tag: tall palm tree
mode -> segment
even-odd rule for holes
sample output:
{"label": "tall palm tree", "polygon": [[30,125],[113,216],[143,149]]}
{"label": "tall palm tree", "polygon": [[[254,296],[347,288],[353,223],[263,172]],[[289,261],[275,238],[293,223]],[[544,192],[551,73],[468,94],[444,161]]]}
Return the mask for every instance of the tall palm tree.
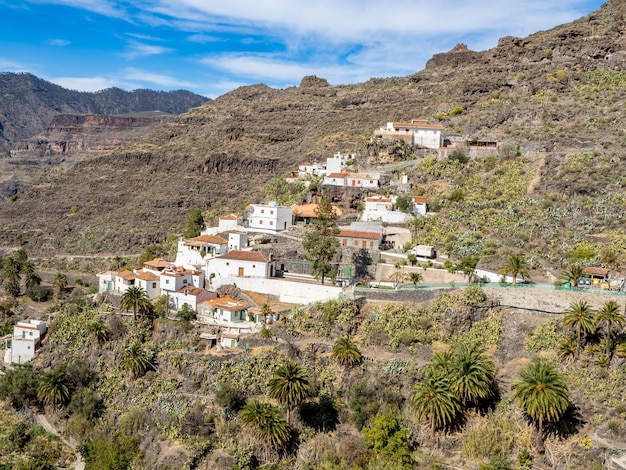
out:
{"label": "tall palm tree", "polygon": [[596,326],[602,329],[606,340],[606,355],[610,357],[610,352],[612,340],[617,328],[623,325],[626,321],[621,311],[619,304],[614,300],[609,300],[603,304],[603,306],[596,312],[595,319]]}
{"label": "tall palm tree", "polygon": [[498,274],[505,276],[511,272],[512,278],[512,285],[516,285],[518,275],[522,277],[525,280],[530,280],[530,267],[524,255],[520,253],[516,253],[511,255],[507,260],[505,264],[502,266],[498,272]]}
{"label": "tall palm tree", "polygon": [[120,362],[120,366],[128,372],[129,372],[134,379],[144,374],[150,368],[155,369],[154,365],[150,362],[148,354],[141,346],[139,343],[134,343],[123,352]]}
{"label": "tall palm tree", "polygon": [[146,291],[138,286],[132,286],[122,295],[121,302],[121,308],[128,310],[132,309],[134,321],[136,320],[138,311],[143,312],[150,310],[152,304]]}
{"label": "tall palm tree", "polygon": [[450,389],[454,392],[464,405],[477,402],[480,399],[485,399],[492,393],[495,380],[495,364],[492,358],[484,354],[485,350],[476,343],[470,344],[461,343],[454,348],[452,359],[450,366]]}
{"label": "tall palm tree", "polygon": [[562,278],[568,280],[572,288],[577,288],[580,280],[584,277],[584,268],[578,264],[574,264],[570,266],[569,265],[568,269],[563,272]]}
{"label": "tall palm tree", "polygon": [[40,377],[37,389],[37,398],[46,406],[50,406],[59,407],[69,402],[70,398],[70,381],[64,370],[58,368],[54,370],[44,374]]}
{"label": "tall palm tree", "polygon": [[2,265],[2,268],[0,272],[1,277],[8,283],[20,283],[21,279],[22,264],[15,258],[11,256],[5,259]]}
{"label": "tall palm tree", "polygon": [[268,323],[267,322],[267,317],[273,313],[273,312],[269,304],[268,303],[264,303],[261,307],[260,309],[262,314],[264,318],[264,324]]}
{"label": "tall palm tree", "polygon": [[268,384],[270,395],[287,408],[287,423],[290,424],[290,412],[307,398],[310,390],[310,385],[308,377],[302,367],[297,362],[288,362],[277,369]]}
{"label": "tall palm tree", "polygon": [[57,274],[54,279],[53,278],[52,284],[57,290],[57,296],[61,296],[60,295],[65,289],[68,285],[68,278],[66,274],[62,273],[57,273]]}
{"label": "tall palm tree", "polygon": [[343,337],[336,340],[332,350],[332,357],[340,364],[347,367],[353,366],[361,362],[362,358],[362,354],[353,342],[351,342],[348,337]]}
{"label": "tall palm tree", "polygon": [[595,328],[594,311],[588,303],[584,300],[579,300],[570,304],[568,308],[564,311],[563,320],[563,325],[574,330],[577,336],[577,340],[575,356],[577,358],[579,357],[582,339],[582,336],[593,332]]}
{"label": "tall palm tree", "polygon": [[406,276],[406,280],[410,282],[415,286],[424,279],[422,273],[412,272]]}
{"label": "tall palm tree", "polygon": [[448,378],[433,370],[429,370],[422,383],[415,384],[414,393],[411,399],[411,405],[419,419],[426,418],[430,424],[432,438],[434,439],[436,430],[440,428],[444,428],[452,423],[460,410],[460,404],[456,396],[450,388],[450,384]]}
{"label": "tall palm tree", "polygon": [[558,422],[568,408],[570,401],[567,387],[564,380],[555,370],[552,366],[545,362],[536,359],[531,362],[521,371],[518,379],[512,384],[513,398],[529,417],[538,424],[540,438],[543,434],[543,426],[545,422]]}
{"label": "tall palm tree", "polygon": [[283,417],[278,409],[270,404],[261,402],[257,400],[252,400],[244,405],[239,414],[239,418],[244,425],[249,429],[261,443],[268,443],[275,449],[279,449],[289,441],[291,430],[289,424]]}

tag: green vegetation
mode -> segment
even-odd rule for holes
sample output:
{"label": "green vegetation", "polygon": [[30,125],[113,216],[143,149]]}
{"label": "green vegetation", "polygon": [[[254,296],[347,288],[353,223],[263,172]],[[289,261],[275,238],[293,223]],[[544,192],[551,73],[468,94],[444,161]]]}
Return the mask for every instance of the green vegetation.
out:
{"label": "green vegetation", "polygon": [[306,252],[305,256],[307,260],[312,262],[312,272],[315,277],[321,279],[322,285],[326,277],[330,277],[334,278],[335,272],[335,267],[331,264],[340,242],[334,237],[340,232],[336,223],[337,217],[331,203],[332,202],[328,194],[324,194],[315,210],[316,217],[311,228],[307,233],[302,243],[303,248]]}
{"label": "green vegetation", "polygon": [[186,238],[193,238],[199,236],[201,232],[204,227],[204,219],[201,211],[196,207],[192,207],[187,216],[185,230],[183,236]]}

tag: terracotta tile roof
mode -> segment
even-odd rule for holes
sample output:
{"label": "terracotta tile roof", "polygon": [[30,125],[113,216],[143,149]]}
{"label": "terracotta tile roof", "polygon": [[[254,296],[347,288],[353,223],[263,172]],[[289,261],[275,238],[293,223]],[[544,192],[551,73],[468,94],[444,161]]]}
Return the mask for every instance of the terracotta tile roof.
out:
{"label": "terracotta tile roof", "polygon": [[[227,244],[228,240],[218,236],[204,235],[196,237],[186,240],[185,246],[200,246],[206,244],[213,244],[220,245]],[[232,218],[227,220],[233,220]]]}
{"label": "terracotta tile roof", "polygon": [[144,265],[155,268],[164,268],[169,266],[173,266],[173,263],[167,261],[161,258],[156,258],[152,260],[145,262]]}
{"label": "terracotta tile roof", "polygon": [[413,196],[412,198],[415,203],[425,203],[427,202],[427,198],[423,196]]}
{"label": "terracotta tile roof", "polygon": [[220,308],[224,310],[236,311],[242,310],[247,308],[247,303],[235,300],[228,296],[213,299],[209,299],[207,302],[211,307],[216,308]]}
{"label": "terracotta tile roof", "polygon": [[[302,217],[315,218],[318,216],[314,213],[319,204],[313,203],[309,203],[311,204],[307,204],[299,205],[295,204],[291,206],[292,212],[293,214]],[[332,207],[337,217],[339,217],[342,215],[342,211],[338,207],[333,205]]]}
{"label": "terracotta tile roof", "polygon": [[146,281],[159,281],[160,277],[155,274],[151,272],[145,271],[141,271],[136,273],[136,278]]}
{"label": "terracotta tile roof", "polygon": [[189,286],[185,286],[175,292],[181,293],[186,295],[197,296],[203,293],[203,292],[207,292],[206,290],[199,287]]}
{"label": "terracotta tile roof", "polygon": [[597,267],[584,267],[582,271],[586,274],[608,277],[609,269]]}
{"label": "terracotta tile roof", "polygon": [[219,220],[238,220],[241,218],[238,214],[232,213],[230,214],[222,217],[221,216]]}
{"label": "terracotta tile roof", "polygon": [[129,280],[128,281],[136,279],[136,277],[135,273],[129,270],[125,270],[117,274],[118,277],[120,277],[125,280]]}
{"label": "terracotta tile roof", "polygon": [[407,122],[393,122],[393,124],[394,128],[401,127],[423,128],[432,129],[444,129],[443,125],[437,124],[428,124],[422,121],[418,121],[420,122],[405,123]]}
{"label": "terracotta tile roof", "polygon": [[378,240],[381,238],[381,234],[374,232],[357,231],[351,230],[341,230],[337,236],[338,237],[350,238],[369,239]]}
{"label": "terracotta tile roof", "polygon": [[392,199],[381,196],[376,196],[374,197],[368,197],[366,198],[366,202],[377,202],[388,203],[392,203]]}
{"label": "terracotta tile roof", "polygon": [[103,271],[98,274],[98,276],[111,275],[116,275],[119,273],[116,271],[109,270],[107,271]]}
{"label": "terracotta tile roof", "polygon": [[332,173],[325,176],[333,178],[343,178],[348,174],[346,173]]}
{"label": "terracotta tile roof", "polygon": [[254,251],[247,251],[233,250],[217,258],[224,259],[246,261],[266,262],[270,262],[270,258],[263,253]]}
{"label": "terracotta tile roof", "polygon": [[222,336],[222,338],[239,340],[239,334],[233,333],[223,333]]}

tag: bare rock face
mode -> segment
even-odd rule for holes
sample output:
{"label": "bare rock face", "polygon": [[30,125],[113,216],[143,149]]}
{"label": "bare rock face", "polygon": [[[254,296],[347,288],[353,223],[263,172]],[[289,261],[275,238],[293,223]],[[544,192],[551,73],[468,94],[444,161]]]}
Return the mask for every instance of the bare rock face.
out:
{"label": "bare rock face", "polygon": [[303,77],[300,83],[300,88],[309,88],[326,87],[331,86],[326,79],[312,75]]}
{"label": "bare rock face", "polygon": [[480,59],[481,54],[470,50],[465,44],[459,43],[450,50],[448,53],[436,54],[427,62],[426,67],[427,69],[433,67],[446,66],[453,67],[464,64],[465,65],[476,62]]}

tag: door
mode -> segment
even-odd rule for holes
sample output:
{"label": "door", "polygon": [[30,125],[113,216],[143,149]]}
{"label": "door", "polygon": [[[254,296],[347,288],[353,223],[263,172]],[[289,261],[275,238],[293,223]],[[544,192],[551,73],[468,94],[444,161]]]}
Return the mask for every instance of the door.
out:
{"label": "door", "polygon": [[365,249],[367,248],[367,243],[364,239],[362,242],[362,248]]}
{"label": "door", "polygon": [[244,275],[244,269],[243,267],[239,267],[238,270],[238,277],[243,277]]}

